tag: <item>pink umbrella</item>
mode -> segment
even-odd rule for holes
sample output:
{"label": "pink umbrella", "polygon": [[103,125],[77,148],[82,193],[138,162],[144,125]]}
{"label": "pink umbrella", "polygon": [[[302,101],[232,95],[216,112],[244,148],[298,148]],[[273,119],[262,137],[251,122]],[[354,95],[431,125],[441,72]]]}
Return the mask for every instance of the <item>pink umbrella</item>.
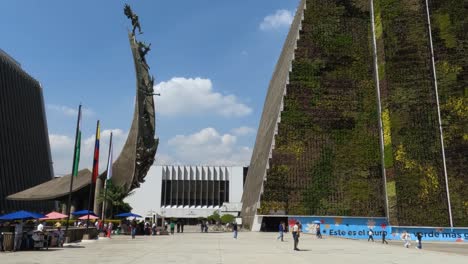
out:
{"label": "pink umbrella", "polygon": [[40,218],[40,220],[49,220],[62,219],[68,217],[68,216],[54,211],[52,212],[48,214],[47,213],[45,218]]}
{"label": "pink umbrella", "polygon": [[85,215],[80,217],[77,219],[83,220],[87,220],[88,218],[88,216],[89,216],[89,219],[92,220],[99,219],[99,217],[92,215],[91,215]]}

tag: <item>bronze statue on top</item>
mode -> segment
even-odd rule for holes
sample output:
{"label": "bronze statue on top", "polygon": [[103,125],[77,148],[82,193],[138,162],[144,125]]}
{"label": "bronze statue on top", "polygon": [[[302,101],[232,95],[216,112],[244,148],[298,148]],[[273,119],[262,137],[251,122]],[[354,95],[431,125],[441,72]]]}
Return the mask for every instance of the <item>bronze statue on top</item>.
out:
{"label": "bronze statue on top", "polygon": [[132,24],[133,28],[132,31],[134,36],[135,35],[135,31],[137,27],[140,35],[141,33],[142,35],[141,27],[139,21],[138,16],[134,13],[133,12],[128,4],[126,4],[124,8],[124,12],[126,16],[130,19],[131,19]]}
{"label": "bronze statue on top", "polygon": [[148,70],[150,68],[146,61],[145,55],[151,50],[151,43],[148,45],[147,46],[144,42],[138,41],[137,42],[138,46],[138,50],[141,60],[141,61]]}

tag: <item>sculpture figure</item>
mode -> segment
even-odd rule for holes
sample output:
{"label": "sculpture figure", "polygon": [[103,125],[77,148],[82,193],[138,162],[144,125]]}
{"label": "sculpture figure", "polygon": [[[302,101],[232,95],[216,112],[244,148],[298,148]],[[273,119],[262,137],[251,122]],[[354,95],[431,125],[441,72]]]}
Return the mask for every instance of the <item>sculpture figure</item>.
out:
{"label": "sculpture figure", "polygon": [[139,33],[140,34],[142,34],[141,27],[139,21],[138,16],[134,13],[133,12],[128,4],[126,4],[124,8],[124,12],[126,16],[130,19],[131,19],[132,24],[133,28],[132,31],[134,36],[135,35],[135,31],[138,27]]}
{"label": "sculpture figure", "polygon": [[145,57],[147,53],[151,50],[151,43],[148,45],[147,46],[144,42],[138,41],[137,42],[138,46],[138,50],[141,60],[141,61],[146,68],[149,69],[149,66],[146,61]]}

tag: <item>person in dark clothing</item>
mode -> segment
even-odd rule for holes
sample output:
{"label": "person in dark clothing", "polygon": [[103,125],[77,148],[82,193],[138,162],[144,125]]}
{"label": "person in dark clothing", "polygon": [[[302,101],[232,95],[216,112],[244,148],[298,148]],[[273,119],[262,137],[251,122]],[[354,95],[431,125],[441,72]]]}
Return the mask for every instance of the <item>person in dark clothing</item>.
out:
{"label": "person in dark clothing", "polygon": [[298,247],[297,247],[299,242],[300,232],[300,222],[297,221],[293,227],[292,232],[294,243],[294,249],[295,251],[299,251]]}
{"label": "person in dark clothing", "polygon": [[184,220],[182,220],[181,223],[181,233],[185,232],[184,231]]}
{"label": "person in dark clothing", "polygon": [[388,244],[387,240],[386,242],[386,237],[387,233],[388,232],[384,231],[382,233],[382,244]]}
{"label": "person in dark clothing", "polygon": [[316,227],[316,236],[318,239],[322,239],[320,224],[319,223]]}
{"label": "person in dark clothing", "polygon": [[238,231],[238,227],[236,222],[234,222],[233,225],[233,235],[234,239],[237,239]]}
{"label": "person in dark clothing", "polygon": [[134,219],[131,223],[131,233],[132,239],[135,239],[135,237],[137,230],[137,223]]}
{"label": "person in dark clothing", "polygon": [[278,230],[279,228],[279,234],[277,238],[277,240],[281,238],[282,243],[284,240],[283,241],[284,235],[284,224],[282,221],[279,225]]}
{"label": "person in dark clothing", "polygon": [[371,228],[368,232],[368,237],[369,235],[368,239],[368,243],[371,239],[373,243],[374,242],[375,242],[373,238],[373,236],[374,234],[372,229]]}
{"label": "person in dark clothing", "polygon": [[180,226],[180,220],[178,220],[176,224],[177,228],[177,233],[180,233],[180,228],[181,224]]}
{"label": "person in dark clothing", "polygon": [[4,237],[3,236],[3,232],[1,232],[0,235],[0,251],[4,251],[3,248],[3,243]]}
{"label": "person in dark clothing", "polygon": [[423,236],[421,232],[418,232],[416,235],[418,242],[418,244],[416,248],[421,249],[422,249],[422,236]]}

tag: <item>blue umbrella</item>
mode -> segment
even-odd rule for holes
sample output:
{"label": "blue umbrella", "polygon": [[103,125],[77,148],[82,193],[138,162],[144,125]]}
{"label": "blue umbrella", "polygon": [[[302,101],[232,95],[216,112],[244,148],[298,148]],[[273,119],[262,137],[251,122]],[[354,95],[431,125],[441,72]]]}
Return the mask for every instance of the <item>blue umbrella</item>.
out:
{"label": "blue umbrella", "polygon": [[137,214],[131,213],[133,212],[129,212],[127,213],[122,213],[115,216],[118,217],[138,217],[140,218],[143,217]]}
{"label": "blue umbrella", "polygon": [[92,215],[97,216],[93,211],[85,210],[80,210],[82,211],[77,211],[72,213],[72,215],[77,216],[88,215],[88,214]]}
{"label": "blue umbrella", "polygon": [[317,220],[316,219],[313,223],[317,224],[321,224],[321,221]]}
{"label": "blue umbrella", "polygon": [[37,219],[46,217],[44,215],[32,212],[25,211],[21,210],[23,211],[19,211],[1,216],[0,219],[1,220],[16,220],[23,219],[21,220],[30,219]]}

